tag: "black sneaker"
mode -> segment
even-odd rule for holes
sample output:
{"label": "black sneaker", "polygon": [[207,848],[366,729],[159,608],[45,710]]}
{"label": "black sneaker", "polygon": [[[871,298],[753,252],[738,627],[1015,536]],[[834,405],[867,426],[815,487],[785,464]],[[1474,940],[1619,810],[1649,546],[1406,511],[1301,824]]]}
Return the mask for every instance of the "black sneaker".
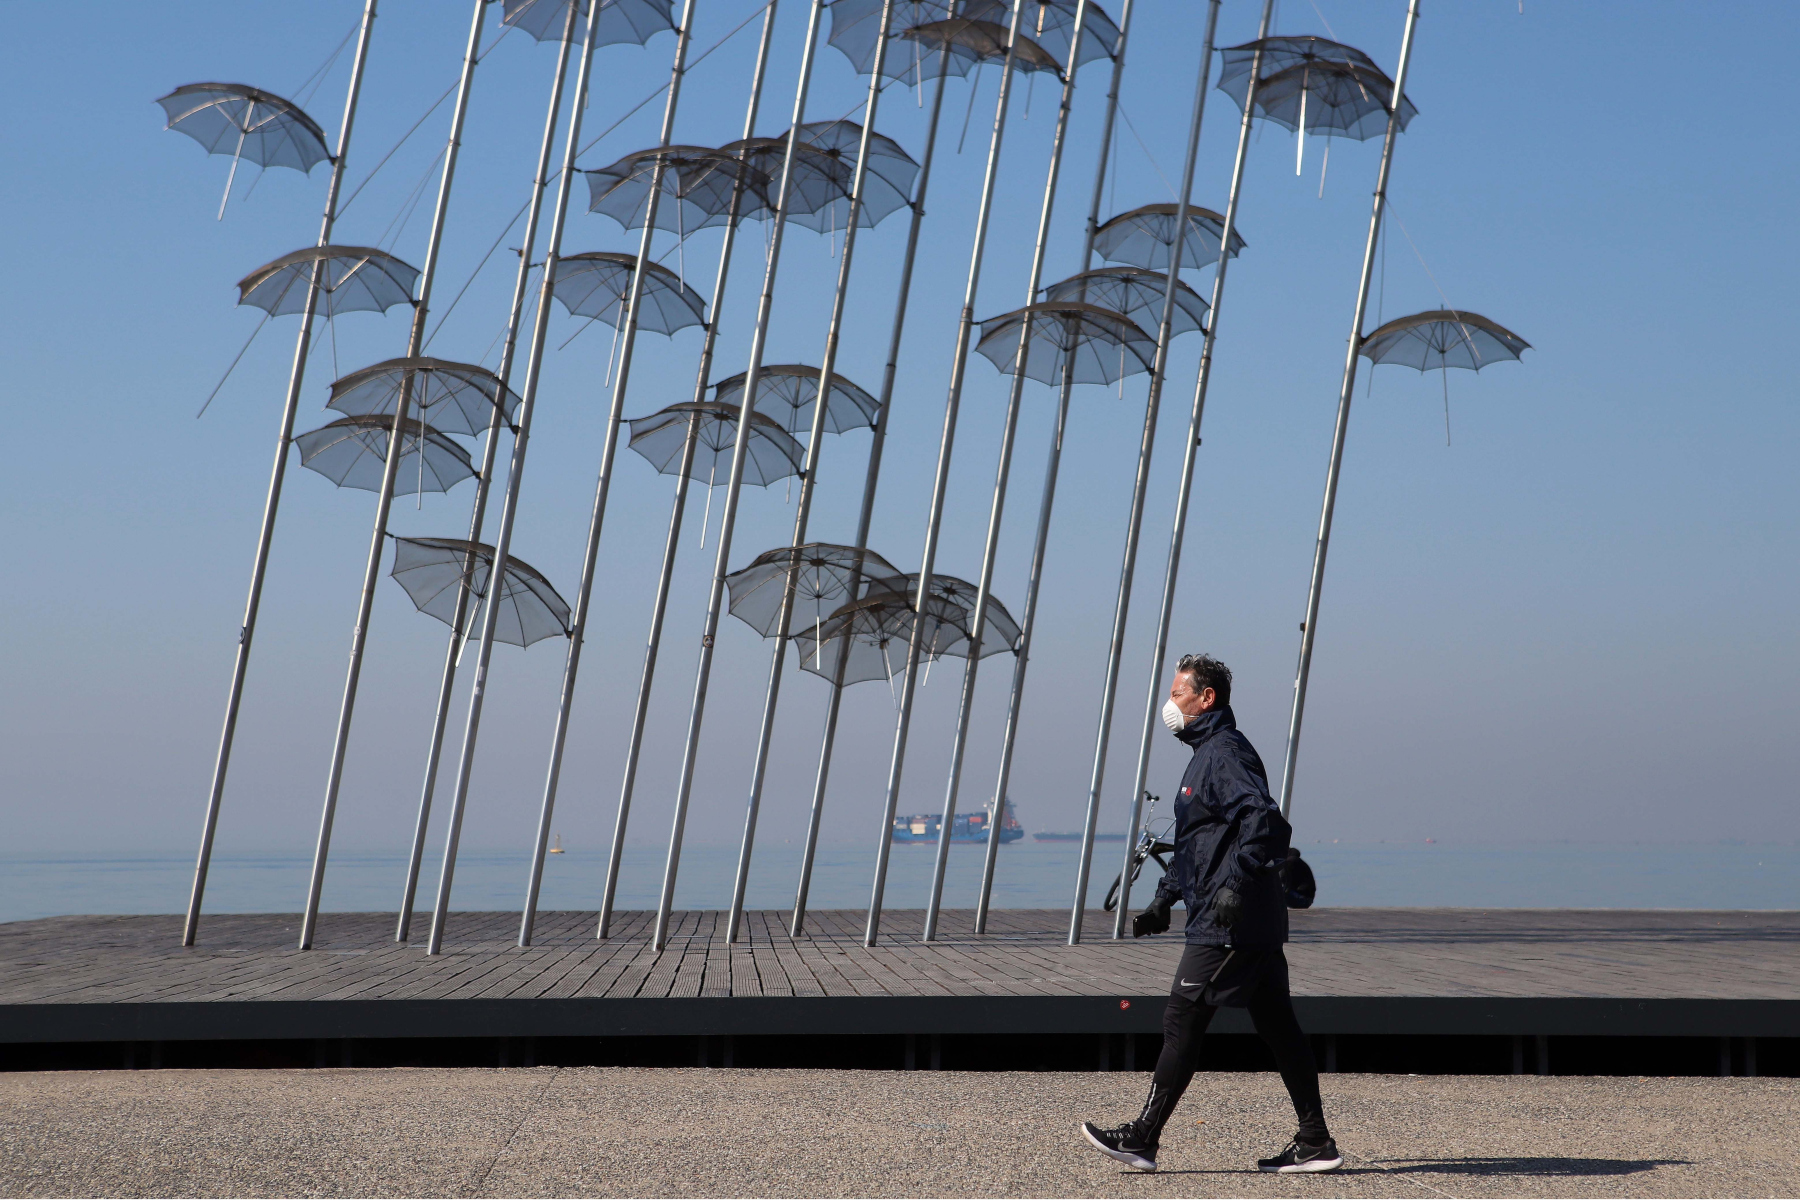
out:
{"label": "black sneaker", "polygon": [[1143,1141],[1135,1125],[1130,1123],[1111,1130],[1103,1129],[1089,1121],[1085,1121],[1078,1127],[1088,1141],[1103,1154],[1134,1169],[1145,1172],[1157,1172],[1156,1160],[1157,1145]]}
{"label": "black sneaker", "polygon": [[1328,1138],[1323,1145],[1315,1146],[1302,1143],[1297,1140],[1290,1142],[1279,1155],[1273,1158],[1258,1160],[1258,1169],[1263,1172],[1278,1173],[1317,1173],[1333,1171],[1341,1167],[1343,1159],[1333,1140]]}

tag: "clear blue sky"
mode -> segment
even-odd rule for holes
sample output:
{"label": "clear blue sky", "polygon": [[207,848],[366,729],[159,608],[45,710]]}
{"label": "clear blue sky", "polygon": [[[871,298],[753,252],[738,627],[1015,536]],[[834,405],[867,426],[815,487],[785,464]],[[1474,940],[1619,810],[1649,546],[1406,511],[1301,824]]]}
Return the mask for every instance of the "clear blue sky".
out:
{"label": "clear blue sky", "polygon": [[[1782,346],[1793,340],[1796,173],[1783,72],[1744,50],[1800,39],[1792,5],[1428,3],[1408,89],[1421,112],[1397,152],[1381,313],[1389,317],[1450,302],[1499,320],[1534,344],[1524,361],[1450,378],[1454,445],[1445,447],[1440,379],[1384,367],[1353,413],[1295,811],[1299,839],[1800,839],[1795,790],[1796,384]],[[165,130],[154,97],[191,80],[228,79],[291,94],[356,21],[355,0],[300,5],[106,6],[74,34],[55,8],[20,6],[10,25],[1,320],[15,442],[1,483],[12,572],[4,641],[5,826],[17,848],[190,849],[198,830],[296,321],[271,321],[202,421],[193,414],[260,315],[232,304],[240,275],[313,239],[327,173],[272,172],[214,221],[228,162]],[[1270,126],[1254,144],[1219,348],[1173,641],[1234,666],[1240,724],[1277,768],[1310,556],[1378,144],[1335,142],[1321,200],[1317,139],[1296,179],[1292,136]],[[374,499],[297,468],[291,471],[220,838],[221,850],[311,848]],[[1143,394],[1141,382],[1077,393],[1013,799],[1029,828],[1074,828],[1082,805]],[[873,545],[916,569],[994,80],[988,77],[962,155],[954,153],[968,85],[952,82]],[[608,832],[672,482],[622,450],[557,829],[584,847]],[[340,846],[398,850],[410,829],[445,631],[383,579],[338,825]],[[607,332],[584,334],[557,311],[515,550],[573,594],[603,429]],[[554,51],[512,34],[479,72],[438,296],[452,296],[526,193]],[[540,796],[562,646],[548,642],[497,656],[465,847],[524,854]],[[1194,76],[1201,5],[1140,0],[1109,210],[1170,198]],[[354,186],[456,76],[468,5],[387,0],[374,37],[349,178]],[[736,839],[768,654],[752,631],[728,620],[721,638],[690,836]],[[633,829],[647,856],[664,840],[712,550],[698,551],[699,502],[692,506]],[[1176,349],[1150,503],[1105,821],[1120,823],[1198,339]],[[1020,305],[1055,96],[1044,82],[1017,97],[979,315]],[[1005,379],[972,363],[940,570],[972,577],[992,481]],[[893,716],[886,685],[870,682],[848,698],[825,836],[873,845]],[[834,264],[826,238],[794,230],[781,274],[769,359],[818,361]],[[841,371],[875,387],[905,230],[897,216],[860,243]],[[785,692],[763,836],[798,835],[825,687],[801,675]],[[739,136],[755,23],[693,71],[676,140],[713,144]],[[449,106],[429,118],[342,216],[338,241],[380,241],[441,148]],[[1029,384],[996,592],[1019,606],[1050,411],[1048,388]],[[1073,272],[1093,169],[1105,68],[1083,71],[1046,278]],[[1401,0],[1281,0],[1277,33],[1333,32],[1392,70],[1404,15]],[[332,374],[403,352],[404,317],[345,316],[313,356],[299,429],[316,427]],[[921,695],[902,811],[940,806],[958,668],[941,663]],[[598,131],[663,82],[674,39],[601,51],[588,128]],[[480,360],[502,324],[512,267],[503,250],[459,305],[432,352]],[[629,414],[688,398],[699,332],[641,340]],[[825,456],[816,537],[848,539],[868,435],[845,434]],[[963,803],[989,794],[1008,668],[985,663]],[[786,127],[806,4],[784,0],[761,133]],[[1237,111],[1211,92],[1195,200],[1223,208]],[[724,315],[718,375],[743,370],[760,237],[753,226]],[[792,511],[782,487],[746,493],[734,566],[786,538]],[[396,505],[396,531],[462,536],[470,491]],[[809,118],[849,113],[862,87],[840,54],[823,49]],[[608,136],[582,163],[594,167],[654,142],[659,101]],[[886,95],[878,127],[918,153],[924,113],[898,88]],[[630,250],[637,236],[581,210],[564,248]],[[751,12],[743,1],[700,0],[695,47],[710,46]],[[348,55],[307,104],[335,132]],[[718,234],[691,238],[684,269],[708,290]],[[1220,43],[1251,38],[1258,5],[1230,0]],[[416,264],[426,235],[429,195],[394,246]],[[1153,789],[1172,787],[1179,747],[1158,743]]]}

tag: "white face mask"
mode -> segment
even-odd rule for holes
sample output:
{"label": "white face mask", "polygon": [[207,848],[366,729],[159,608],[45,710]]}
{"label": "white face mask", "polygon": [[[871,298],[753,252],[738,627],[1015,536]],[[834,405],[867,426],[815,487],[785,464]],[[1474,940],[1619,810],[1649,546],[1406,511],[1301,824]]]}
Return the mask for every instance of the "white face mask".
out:
{"label": "white face mask", "polygon": [[1171,732],[1180,732],[1189,721],[1188,715],[1179,708],[1173,699],[1166,701],[1161,711],[1162,721]]}

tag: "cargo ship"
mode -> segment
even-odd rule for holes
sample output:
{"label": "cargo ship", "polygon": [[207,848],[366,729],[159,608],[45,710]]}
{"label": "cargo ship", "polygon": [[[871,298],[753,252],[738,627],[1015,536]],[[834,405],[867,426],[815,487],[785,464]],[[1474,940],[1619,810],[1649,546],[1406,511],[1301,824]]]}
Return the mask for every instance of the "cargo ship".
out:
{"label": "cargo ship", "polygon": [[[894,820],[891,838],[893,843],[938,843],[942,820],[942,813],[899,815]],[[950,842],[955,843],[986,843],[990,833],[990,814],[983,812],[959,814],[953,818]],[[1013,815],[1009,808],[999,831],[999,841],[1003,844],[1023,839],[1025,831]]]}

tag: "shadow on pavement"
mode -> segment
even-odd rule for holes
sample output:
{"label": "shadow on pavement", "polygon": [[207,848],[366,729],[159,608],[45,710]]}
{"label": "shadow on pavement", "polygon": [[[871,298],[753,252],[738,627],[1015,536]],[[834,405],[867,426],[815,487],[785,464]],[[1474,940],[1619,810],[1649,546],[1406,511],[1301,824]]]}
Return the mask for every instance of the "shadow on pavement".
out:
{"label": "shadow on pavement", "polygon": [[1624,1176],[1653,1170],[1661,1166],[1692,1165],[1688,1160],[1640,1160],[1624,1159],[1533,1157],[1468,1157],[1448,1159],[1369,1160],[1388,1173],[1423,1173],[1492,1176],[1507,1175],[1585,1177]]}

